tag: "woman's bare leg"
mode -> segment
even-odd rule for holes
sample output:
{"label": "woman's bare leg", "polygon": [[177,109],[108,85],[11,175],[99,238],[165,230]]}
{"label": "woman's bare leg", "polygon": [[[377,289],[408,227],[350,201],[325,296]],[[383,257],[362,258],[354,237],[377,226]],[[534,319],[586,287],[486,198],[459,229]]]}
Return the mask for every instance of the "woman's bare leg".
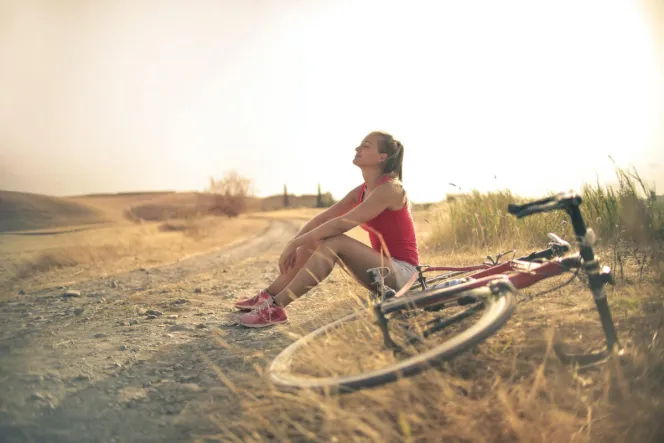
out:
{"label": "woman's bare leg", "polygon": [[287,286],[316,250],[316,245],[313,244],[299,247],[296,252],[296,260],[294,266],[285,274],[280,274],[271,285],[266,288],[269,293],[275,295],[282,291]]}
{"label": "woman's bare leg", "polygon": [[345,235],[339,235],[325,240],[300,268],[285,287],[275,295],[275,302],[280,306],[284,307],[326,278],[331,272],[335,264],[341,260],[346,268],[366,287],[370,287],[369,275],[366,271],[371,268],[380,267],[388,267],[391,272],[384,281],[388,286],[395,287],[395,276],[391,261],[366,245]]}

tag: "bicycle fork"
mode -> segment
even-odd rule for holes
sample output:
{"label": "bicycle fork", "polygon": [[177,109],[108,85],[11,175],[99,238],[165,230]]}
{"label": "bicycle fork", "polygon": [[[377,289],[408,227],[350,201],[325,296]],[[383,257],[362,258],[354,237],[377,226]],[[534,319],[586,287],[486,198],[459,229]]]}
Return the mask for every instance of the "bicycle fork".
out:
{"label": "bicycle fork", "polygon": [[589,365],[605,359],[613,352],[614,348],[621,349],[613,319],[604,288],[607,283],[614,284],[615,281],[609,267],[605,266],[600,269],[600,265],[594,254],[592,246],[594,242],[594,232],[586,228],[578,205],[570,205],[565,209],[572,221],[573,226],[580,248],[580,254],[583,260],[582,266],[588,277],[590,289],[599,315],[606,342],[606,349],[598,353],[579,355],[565,354],[558,345],[554,348],[562,362],[577,363],[581,365]]}

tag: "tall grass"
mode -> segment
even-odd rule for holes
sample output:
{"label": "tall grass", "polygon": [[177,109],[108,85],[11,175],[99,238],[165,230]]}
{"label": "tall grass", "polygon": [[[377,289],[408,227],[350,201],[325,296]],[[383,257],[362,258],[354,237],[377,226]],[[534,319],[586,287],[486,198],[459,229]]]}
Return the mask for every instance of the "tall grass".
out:
{"label": "tall grass", "polygon": [[[197,441],[294,442],[334,441],[339,442],[420,442],[437,441],[467,443],[472,442],[659,442],[664,434],[659,420],[664,412],[663,342],[657,338],[663,325],[664,313],[660,310],[630,318],[620,309],[615,310],[623,340],[630,343],[628,357],[621,361],[612,358],[607,364],[590,371],[578,371],[561,363],[552,352],[552,344],[562,338],[579,347],[602,343],[601,331],[592,314],[592,300],[578,282],[558,292],[555,297],[539,299],[538,303],[520,305],[511,321],[497,334],[478,347],[446,363],[440,371],[432,370],[380,387],[341,396],[314,393],[309,391],[279,392],[265,380],[262,367],[268,364],[276,350],[269,347],[268,355],[258,352],[246,357],[260,377],[243,367],[242,374],[220,366],[215,369],[221,382],[229,387],[227,397],[209,406],[208,415],[216,430]],[[386,362],[375,358],[382,350],[384,359],[391,360],[395,357],[377,343],[376,326],[368,317],[366,323],[337,328],[309,345],[293,362],[298,374],[325,375],[358,373]],[[662,296],[658,286],[647,284],[640,289],[639,296],[660,306]],[[242,354],[246,349],[243,344],[219,343],[224,352]],[[287,330],[292,337],[306,333],[292,324]],[[333,291],[336,298],[346,293],[337,286]],[[280,343],[277,333],[263,338]],[[228,403],[241,405],[229,412]],[[435,336],[438,343],[449,337]],[[561,301],[569,307],[561,310]]]}
{"label": "tall grass", "polygon": [[[467,195],[459,196],[434,208],[432,217],[434,221],[429,239],[430,245],[442,250],[461,249],[484,249],[520,247],[538,247],[546,243],[546,232],[554,232],[569,240],[575,237],[566,214],[560,211],[535,215],[519,220],[507,212],[508,204],[527,201],[507,191],[494,192],[484,194],[474,191]],[[664,205],[658,204],[654,190],[645,183],[636,171],[616,168],[617,183],[612,185],[585,184],[581,193],[583,201],[581,208],[586,223],[595,231],[599,245],[618,246],[644,249],[664,238]]]}

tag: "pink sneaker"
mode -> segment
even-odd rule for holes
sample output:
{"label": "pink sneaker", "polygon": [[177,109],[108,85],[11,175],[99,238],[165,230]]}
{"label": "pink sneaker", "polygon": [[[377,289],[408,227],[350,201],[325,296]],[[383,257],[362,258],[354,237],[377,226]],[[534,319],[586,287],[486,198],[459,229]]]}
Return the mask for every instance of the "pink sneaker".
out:
{"label": "pink sneaker", "polygon": [[240,315],[240,322],[243,326],[257,328],[269,326],[286,322],[287,320],[287,316],[284,308],[278,306],[271,301],[267,301],[262,305],[258,307],[251,312]]}
{"label": "pink sneaker", "polygon": [[272,298],[272,296],[264,290],[262,290],[255,296],[241,300],[235,303],[235,307],[241,310],[249,311],[264,303]]}

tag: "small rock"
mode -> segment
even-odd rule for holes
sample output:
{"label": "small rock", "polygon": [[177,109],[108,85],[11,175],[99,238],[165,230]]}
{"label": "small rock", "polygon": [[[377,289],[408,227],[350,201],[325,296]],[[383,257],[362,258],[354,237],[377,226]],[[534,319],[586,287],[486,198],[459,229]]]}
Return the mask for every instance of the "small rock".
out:
{"label": "small rock", "polygon": [[68,298],[73,297],[81,297],[81,292],[77,290],[66,290],[62,295],[62,297]]}
{"label": "small rock", "polygon": [[30,374],[25,378],[30,382],[40,383],[44,381],[44,377],[42,375],[36,374]]}
{"label": "small rock", "polygon": [[140,322],[136,319],[130,319],[128,322],[129,325],[135,325],[139,323]]}
{"label": "small rock", "polygon": [[90,375],[86,374],[80,374],[72,378],[72,381],[76,382],[77,381],[87,381],[91,380],[91,379]]}
{"label": "small rock", "polygon": [[154,315],[148,315],[147,314],[146,319],[151,320],[151,319],[155,319],[158,317]]}
{"label": "small rock", "polygon": [[223,387],[218,386],[215,386],[208,388],[207,393],[214,396],[228,396],[228,389]]}
{"label": "small rock", "polygon": [[208,327],[207,325],[203,323],[200,323],[196,325],[196,329],[203,329]]}
{"label": "small rock", "polygon": [[119,326],[129,326],[130,323],[126,321],[118,321],[117,324]]}
{"label": "small rock", "polygon": [[106,303],[106,299],[103,297],[102,297],[96,302],[100,304]]}
{"label": "small rock", "polygon": [[110,285],[112,289],[113,288],[117,288],[118,284],[115,280],[112,280]]}
{"label": "small rock", "polygon": [[79,308],[75,308],[73,312],[74,312],[75,315],[80,315],[84,312],[84,308],[78,307]]}
{"label": "small rock", "polygon": [[49,395],[46,393],[37,392],[33,392],[30,397],[31,400],[36,401],[48,401]]}
{"label": "small rock", "polygon": [[194,289],[194,293],[200,294],[201,292],[202,294],[202,288],[198,287]]}
{"label": "small rock", "polygon": [[156,310],[151,309],[146,311],[148,315],[158,316],[162,316],[163,314],[163,312]]}
{"label": "small rock", "polygon": [[139,387],[129,386],[124,388],[119,392],[118,396],[118,400],[122,403],[130,403],[140,401],[147,397],[147,391]]}
{"label": "small rock", "polygon": [[187,390],[193,392],[199,392],[203,389],[200,386],[194,383],[182,383],[179,385],[181,389]]}
{"label": "small rock", "polygon": [[179,377],[177,381],[180,383],[187,383],[196,380],[198,377],[194,375],[187,375],[189,376],[185,376]]}
{"label": "small rock", "polygon": [[192,327],[190,325],[186,324],[179,324],[171,326],[168,330],[171,331],[188,331],[192,330]]}
{"label": "small rock", "polygon": [[167,404],[165,407],[165,409],[166,413],[170,415],[177,414],[179,413],[181,409],[180,406],[179,406],[175,404]]}
{"label": "small rock", "polygon": [[140,315],[146,315],[148,311],[146,308],[140,308],[138,309],[137,310],[137,314]]}
{"label": "small rock", "polygon": [[105,338],[107,335],[104,333],[98,333],[93,336],[95,338]]}
{"label": "small rock", "polygon": [[120,345],[119,348],[120,351],[126,351],[128,348],[128,346],[123,344],[124,345]]}
{"label": "small rock", "polygon": [[171,304],[184,304],[188,302],[186,299],[180,298],[171,302]]}
{"label": "small rock", "polygon": [[34,316],[34,320],[40,320],[44,319],[44,317],[40,315],[39,315],[35,317]]}
{"label": "small rock", "polygon": [[20,289],[18,293],[20,295],[24,295],[26,294],[24,290],[22,289]]}
{"label": "small rock", "polygon": [[228,322],[223,322],[218,325],[218,329],[219,327],[220,329],[233,327],[238,325],[240,324],[236,321],[226,321]]}
{"label": "small rock", "polygon": [[123,366],[120,363],[116,362],[115,362],[111,364],[111,367],[114,368],[120,368]]}
{"label": "small rock", "polygon": [[166,318],[171,319],[173,320],[178,319],[178,315],[177,314],[173,314],[171,315],[170,315]]}
{"label": "small rock", "polygon": [[138,269],[141,271],[145,272],[148,270],[146,268],[142,267]]}

